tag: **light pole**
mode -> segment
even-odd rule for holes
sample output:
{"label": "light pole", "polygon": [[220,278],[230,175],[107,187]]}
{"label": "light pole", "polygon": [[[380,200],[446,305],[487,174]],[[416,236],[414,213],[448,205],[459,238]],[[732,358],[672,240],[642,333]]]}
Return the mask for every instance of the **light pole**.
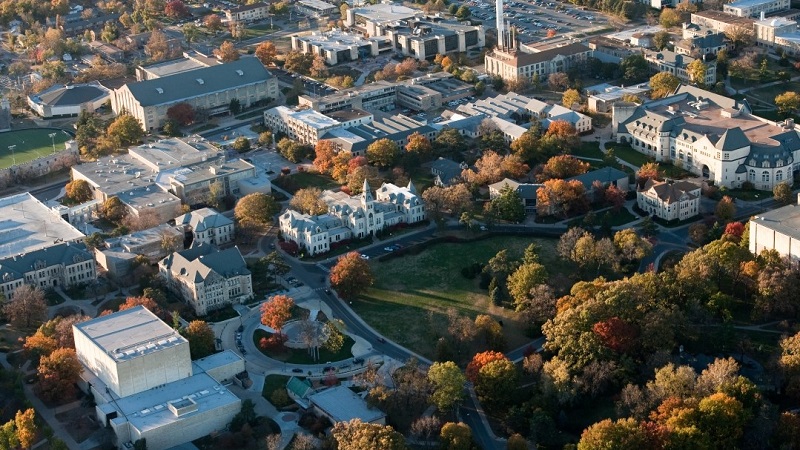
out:
{"label": "light pole", "polygon": [[16,147],[16,145],[9,145],[8,148],[12,153],[12,155],[13,165],[16,166],[16,161],[15,157],[14,150]]}
{"label": "light pole", "polygon": [[57,133],[49,133],[48,135],[51,139],[51,140],[53,151],[54,154],[56,152],[54,142],[54,138],[56,134]]}

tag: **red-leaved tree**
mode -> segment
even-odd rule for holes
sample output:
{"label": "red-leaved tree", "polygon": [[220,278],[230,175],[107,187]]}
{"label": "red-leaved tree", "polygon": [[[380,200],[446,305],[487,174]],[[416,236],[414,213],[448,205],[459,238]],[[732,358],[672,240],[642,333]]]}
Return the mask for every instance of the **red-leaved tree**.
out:
{"label": "red-leaved tree", "polygon": [[618,353],[624,353],[628,351],[632,348],[639,333],[637,327],[626,322],[618,317],[613,317],[607,320],[598,322],[593,326],[592,330],[600,339],[605,346]]}
{"label": "red-leaved tree", "polygon": [[275,330],[277,334],[281,335],[281,330],[286,322],[293,316],[291,311],[295,304],[293,298],[283,295],[276,295],[266,302],[261,307],[261,323]]}
{"label": "red-leaved tree", "polygon": [[503,353],[494,351],[484,351],[486,352],[477,353],[472,360],[467,366],[466,371],[466,377],[470,382],[475,383],[477,379],[480,369],[491,362],[503,360],[507,359]]}

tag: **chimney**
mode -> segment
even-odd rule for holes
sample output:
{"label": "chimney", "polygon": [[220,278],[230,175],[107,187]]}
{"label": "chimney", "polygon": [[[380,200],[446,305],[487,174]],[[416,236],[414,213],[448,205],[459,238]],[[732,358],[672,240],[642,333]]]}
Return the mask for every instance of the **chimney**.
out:
{"label": "chimney", "polygon": [[766,12],[762,11],[760,13],[760,20],[763,21],[765,20],[765,13]]}

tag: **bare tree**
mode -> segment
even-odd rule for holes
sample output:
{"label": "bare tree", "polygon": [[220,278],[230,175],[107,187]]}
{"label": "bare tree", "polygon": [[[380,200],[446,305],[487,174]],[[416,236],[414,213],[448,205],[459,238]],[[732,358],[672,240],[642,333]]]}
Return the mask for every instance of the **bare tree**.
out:
{"label": "bare tree", "polygon": [[266,437],[265,442],[266,446],[266,450],[280,450],[281,446],[281,436],[280,432],[275,434],[271,434]]}
{"label": "bare tree", "polygon": [[292,441],[290,448],[292,450],[314,450],[319,448],[317,440],[312,436],[308,434],[302,433],[297,433]]}
{"label": "bare tree", "polygon": [[434,444],[430,438],[439,434],[442,424],[440,419],[436,416],[423,416],[413,422],[410,430],[413,437],[419,440],[423,440],[426,448]]}
{"label": "bare tree", "polygon": [[13,292],[13,296],[10,302],[6,303],[3,307],[3,311],[6,316],[13,325],[22,328],[28,328],[37,327],[47,319],[47,304],[45,300],[45,293],[37,287],[33,287],[27,284],[23,284]]}

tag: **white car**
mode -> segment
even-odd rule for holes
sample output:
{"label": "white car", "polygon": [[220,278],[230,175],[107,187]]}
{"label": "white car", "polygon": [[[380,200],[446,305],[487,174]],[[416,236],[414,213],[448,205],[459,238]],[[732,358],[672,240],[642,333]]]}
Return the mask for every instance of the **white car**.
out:
{"label": "white car", "polygon": [[365,260],[369,260],[370,258],[369,256],[365,254],[361,254],[360,257],[360,258]]}

